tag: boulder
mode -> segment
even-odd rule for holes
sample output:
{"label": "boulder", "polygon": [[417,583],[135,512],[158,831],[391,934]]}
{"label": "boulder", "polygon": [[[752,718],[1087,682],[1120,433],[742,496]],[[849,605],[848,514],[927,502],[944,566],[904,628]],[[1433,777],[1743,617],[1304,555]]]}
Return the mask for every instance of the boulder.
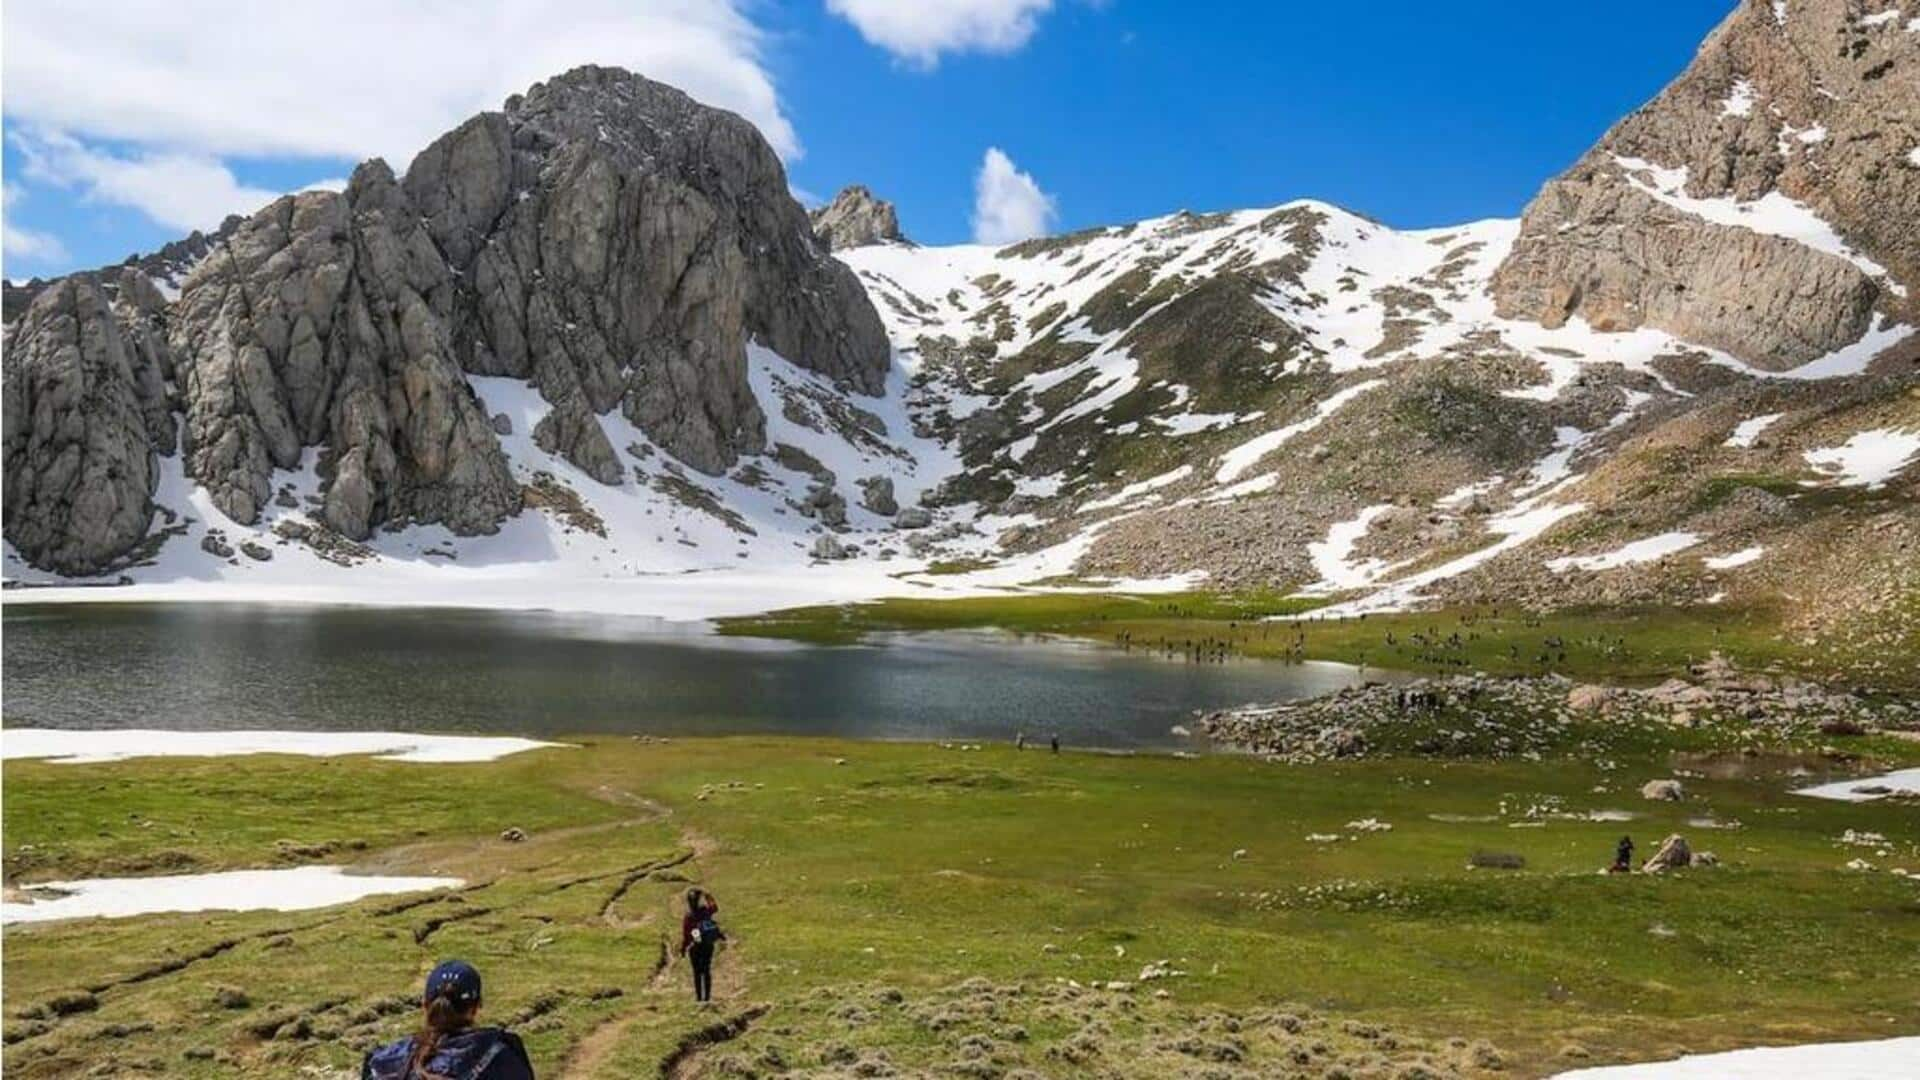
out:
{"label": "boulder", "polygon": [[897,514],[900,509],[895,497],[893,480],[888,477],[877,475],[864,478],[858,482],[862,492],[861,504],[871,512],[886,517],[891,517]]}
{"label": "boulder", "polygon": [[1579,685],[1568,692],[1567,705],[1572,710],[1582,712],[1595,711],[1605,708],[1614,698],[1615,692],[1612,688],[1595,685]]}
{"label": "boulder", "polygon": [[1652,801],[1682,801],[1685,796],[1683,786],[1677,779],[1660,779],[1647,782],[1641,788],[1642,798]]}
{"label": "boulder", "polygon": [[829,483],[822,482],[812,485],[800,506],[801,512],[831,527],[838,527],[846,525],[846,499]]}
{"label": "boulder", "polygon": [[624,480],[625,471],[601,425],[581,394],[574,390],[535,424],[533,438],[536,445],[546,451],[562,457],[602,484],[617,486]]}
{"label": "boulder", "polygon": [[1645,862],[1642,869],[1644,873],[1658,873],[1668,869],[1685,868],[1692,864],[1693,858],[1689,844],[1683,836],[1675,834],[1667,837],[1662,843],[1654,855]]}

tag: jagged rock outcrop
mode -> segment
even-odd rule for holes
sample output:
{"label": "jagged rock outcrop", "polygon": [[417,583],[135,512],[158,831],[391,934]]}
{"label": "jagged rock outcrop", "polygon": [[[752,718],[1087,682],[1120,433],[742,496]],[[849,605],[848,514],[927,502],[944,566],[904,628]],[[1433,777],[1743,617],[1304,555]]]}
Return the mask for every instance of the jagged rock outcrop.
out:
{"label": "jagged rock outcrop", "polygon": [[814,235],[833,250],[844,250],[889,241],[904,241],[893,204],[879,199],[864,185],[850,185],[839,192],[832,202],[811,212],[810,218]]}
{"label": "jagged rock outcrop", "polygon": [[146,535],[153,513],[152,499],[158,478],[156,451],[171,453],[172,422],[164,407],[164,382],[153,366],[153,353],[130,343],[97,280],[78,274],[44,289],[6,334],[4,380],[5,536],[25,558],[61,573],[91,574],[107,567]]}
{"label": "jagged rock outcrop", "polygon": [[386,165],[376,161],[359,167],[345,193],[309,192],[283,198],[245,222],[190,278],[172,317],[172,345],[184,374],[187,474],[206,487],[216,506],[237,522],[253,523],[270,498],[273,470],[298,468],[307,447],[321,447],[320,470],[327,479],[322,516],[335,531],[359,540],[383,522],[441,523],[461,533],[490,531],[520,507],[520,496],[489,420],[454,359],[445,316],[452,308],[451,273]]}
{"label": "jagged rock outcrop", "polygon": [[[110,293],[126,280],[123,270],[134,270],[151,285],[157,281],[170,290],[177,290],[193,267],[246,220],[241,215],[229,215],[218,228],[209,233],[197,230],[182,239],[170,242],[153,252],[130,255],[120,264],[100,268],[90,273],[105,285]],[[42,279],[37,277],[23,283],[0,282],[0,319],[9,323],[21,315],[38,295],[62,279]]]}
{"label": "jagged rock outcrop", "polygon": [[[1708,39],[1689,68],[1654,100],[1619,123],[1566,174],[1548,184],[1526,211],[1519,239],[1492,282],[1500,314],[1555,326],[1576,315],[1604,331],[1653,326],[1775,371],[1797,366],[1858,340],[1873,324],[1876,310],[1911,319],[1913,289],[1920,289],[1920,40],[1897,9],[1873,15],[1851,0],[1746,0]],[[1847,246],[1799,242],[1817,215]]]}
{"label": "jagged rock outcrop", "polygon": [[[440,138],[418,155],[401,181],[378,159],[359,166],[345,192],[304,191],[108,273],[81,275],[8,293],[27,308],[7,327],[6,535],[32,563],[71,574],[95,573],[141,540],[152,518],[153,456],[176,447],[175,412],[184,413],[183,468],[228,518],[251,525],[270,503],[275,472],[301,468],[315,450],[326,526],[357,541],[383,526],[438,522],[459,535],[490,532],[522,506],[522,494],[468,373],[527,378],[552,407],[531,432],[536,442],[610,485],[625,477],[600,418],[615,408],[666,451],[712,475],[765,448],[765,421],[747,378],[747,344],[753,340],[857,393],[883,390],[891,351],[876,312],[851,271],[821,250],[772,150],[748,122],[626,71],[586,66],[536,86]],[[154,279],[181,290],[171,303]]]}
{"label": "jagged rock outcrop", "polygon": [[890,351],[879,320],[852,272],[811,245],[805,212],[791,199],[779,161],[754,127],[735,115],[700,105],[677,90],[617,69],[584,66],[510,99],[504,112],[480,115],[423,151],[409,170],[404,187],[456,277],[453,342],[468,371],[530,378],[549,401],[572,410],[583,456],[570,458],[592,473],[600,442],[578,422],[581,409],[600,415],[616,407],[668,451],[700,471],[715,475],[765,445],[764,418],[746,380],[745,345],[749,338],[860,393],[882,390]]}

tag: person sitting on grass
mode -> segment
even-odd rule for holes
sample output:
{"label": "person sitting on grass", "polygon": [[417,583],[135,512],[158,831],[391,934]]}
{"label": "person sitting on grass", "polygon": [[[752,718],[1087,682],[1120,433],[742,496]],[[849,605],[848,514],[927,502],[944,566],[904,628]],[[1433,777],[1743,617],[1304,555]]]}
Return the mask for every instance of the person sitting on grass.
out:
{"label": "person sitting on grass", "polygon": [[362,1080],[533,1080],[534,1073],[520,1037],[504,1030],[474,1025],[482,1002],[480,974],[464,961],[450,960],[437,965],[427,977],[423,1002],[423,1023],[419,1033],[378,1048],[368,1054],[363,1063]]}
{"label": "person sitting on grass", "polygon": [[1634,843],[1629,836],[1623,836],[1617,845],[1615,861],[1609,868],[1609,873],[1631,873],[1633,869],[1633,861]]}
{"label": "person sitting on grass", "polygon": [[718,908],[717,899],[699,887],[690,887],[685,894],[687,910],[683,918],[682,937],[678,952],[689,959],[692,970],[696,1002],[706,1003],[711,1001],[712,989],[711,965],[716,947],[726,937],[714,920]]}

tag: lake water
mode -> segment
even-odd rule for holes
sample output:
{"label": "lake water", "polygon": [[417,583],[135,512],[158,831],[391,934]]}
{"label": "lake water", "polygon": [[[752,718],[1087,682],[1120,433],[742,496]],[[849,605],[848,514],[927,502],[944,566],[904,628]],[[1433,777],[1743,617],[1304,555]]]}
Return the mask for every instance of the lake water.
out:
{"label": "lake water", "polygon": [[1337,664],[1248,661],[1195,665],[1078,642],[986,632],[886,635],[862,646],[822,647],[714,636],[699,627],[643,619],[488,611],[211,605],[9,605],[3,609],[4,688],[0,703],[6,724],[19,727],[469,731],[537,736],[576,733],[720,734],[787,733],[890,739],[1042,739],[1055,732],[1071,747],[1164,748],[1185,743],[1168,730],[1201,709],[1322,694],[1360,680],[1356,670]]}

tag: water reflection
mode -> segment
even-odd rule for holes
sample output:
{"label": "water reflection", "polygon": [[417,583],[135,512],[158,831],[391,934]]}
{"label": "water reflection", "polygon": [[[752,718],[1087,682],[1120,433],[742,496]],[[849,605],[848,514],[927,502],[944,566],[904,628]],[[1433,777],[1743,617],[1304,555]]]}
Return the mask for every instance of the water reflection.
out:
{"label": "water reflection", "polygon": [[1163,747],[1181,743],[1168,730],[1198,709],[1323,693],[1357,681],[1357,672],[1343,665],[1241,661],[1196,666],[1074,641],[982,631],[881,635],[865,646],[828,648],[713,635],[704,626],[641,618],[454,610],[316,608],[237,605],[8,605],[4,610],[4,720],[17,726],[455,730],[543,735],[597,732],[673,734],[771,732],[879,738],[1011,739],[1017,731],[1038,739],[1052,733],[1080,746]]}

